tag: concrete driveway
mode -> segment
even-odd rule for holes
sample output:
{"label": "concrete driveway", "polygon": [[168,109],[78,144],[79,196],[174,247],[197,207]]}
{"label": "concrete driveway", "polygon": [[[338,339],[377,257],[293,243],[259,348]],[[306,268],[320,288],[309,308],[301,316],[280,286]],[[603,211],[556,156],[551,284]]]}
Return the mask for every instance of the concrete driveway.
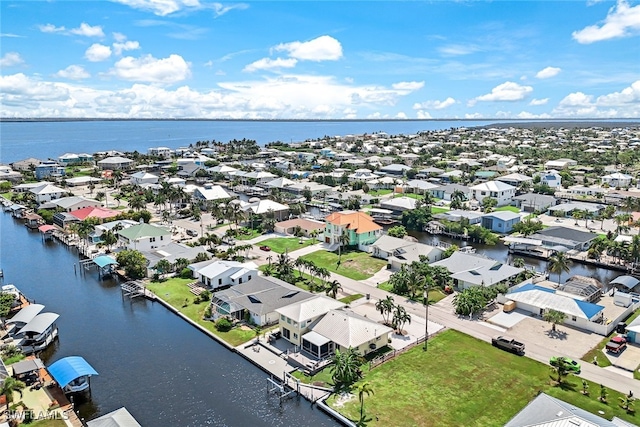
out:
{"label": "concrete driveway", "polygon": [[603,348],[603,351],[607,358],[611,361],[612,365],[628,371],[632,372],[637,369],[640,364],[640,346],[633,344],[627,344],[627,347],[619,354],[612,354],[607,352]]}

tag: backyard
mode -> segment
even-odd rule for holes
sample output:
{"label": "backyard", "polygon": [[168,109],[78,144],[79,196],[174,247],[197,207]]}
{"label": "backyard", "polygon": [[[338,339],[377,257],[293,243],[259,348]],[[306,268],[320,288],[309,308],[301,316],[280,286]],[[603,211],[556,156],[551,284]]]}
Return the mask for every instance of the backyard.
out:
{"label": "backyard", "polygon": [[[551,377],[555,374],[550,367],[525,357],[520,357],[495,348],[487,343],[453,330],[447,330],[430,340],[427,353],[419,346],[370,371],[365,369],[363,381],[368,382],[375,393],[365,397],[365,412],[372,420],[368,425],[421,426],[502,426],[541,391],[593,413],[608,419],[616,416],[634,423],[638,423],[638,417],[623,410],[618,404],[621,394],[608,389],[608,404],[599,401],[600,385],[588,382],[590,395],[582,395],[582,381],[571,375],[564,379],[563,387],[556,386]],[[358,419],[360,407],[357,396],[345,403],[339,402],[334,394],[328,401],[331,406],[352,419]]]}
{"label": "backyard", "polygon": [[264,240],[259,243],[259,246],[266,246],[270,247],[272,251],[281,254],[287,252],[291,252],[311,245],[317,243],[317,240],[309,239],[304,239],[302,240],[296,237],[286,238],[272,238]]}
{"label": "backyard", "polygon": [[219,337],[232,346],[236,346],[246,342],[255,337],[254,331],[248,328],[234,328],[228,332],[221,332],[216,329],[213,322],[203,319],[205,310],[209,304],[208,301],[197,303],[193,301],[197,298],[186,285],[194,281],[191,279],[172,278],[163,282],[152,282],[147,284],[147,288],[153,292],[180,312],[210,332]]}
{"label": "backyard", "polygon": [[387,261],[385,260],[374,258],[365,252],[351,251],[343,251],[339,267],[338,262],[339,257],[337,253],[321,250],[306,255],[300,258],[312,261],[316,266],[325,268],[330,271],[355,280],[363,280],[369,278],[386,266]]}

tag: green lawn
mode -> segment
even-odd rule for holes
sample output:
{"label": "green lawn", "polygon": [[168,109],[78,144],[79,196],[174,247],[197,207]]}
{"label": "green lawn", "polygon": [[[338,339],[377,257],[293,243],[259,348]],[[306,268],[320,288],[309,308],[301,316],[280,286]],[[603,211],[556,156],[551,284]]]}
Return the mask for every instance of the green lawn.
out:
{"label": "green lawn", "polygon": [[[430,291],[428,296],[429,300],[432,304],[437,302],[448,296],[438,289],[435,289]],[[387,280],[386,282],[380,283],[377,287],[388,292],[393,293],[392,286]],[[423,297],[419,300],[424,304]]]}
{"label": "green lawn", "polygon": [[242,233],[239,231],[237,235],[234,238],[237,240],[241,240],[241,241],[245,240],[249,240],[257,237],[261,235],[262,233],[263,232],[253,229],[247,229],[249,233]]}
{"label": "green lawn", "polygon": [[381,196],[386,195],[392,193],[393,190],[389,189],[378,189],[380,190],[370,191],[367,194],[374,196]]}
{"label": "green lawn", "polygon": [[[582,381],[571,375],[565,379],[566,386],[557,387],[550,377],[553,373],[548,366],[525,357],[520,357],[495,348],[489,344],[453,330],[447,330],[430,340],[428,352],[424,352],[421,345],[370,371],[365,369],[364,381],[369,382],[375,393],[365,398],[365,413],[373,419],[368,426],[498,426],[503,425],[518,412],[541,391],[596,414],[600,411],[604,412],[603,417],[609,419],[616,416],[637,424],[640,416],[628,414],[618,406],[618,399],[622,394],[608,389],[608,405],[597,400],[600,388],[598,384],[589,383],[590,396],[581,395]],[[357,397],[339,407],[335,406],[336,400],[333,395],[328,401],[331,406],[353,420],[359,419],[359,405]]]}
{"label": "green lawn", "polygon": [[520,209],[514,206],[501,206],[503,207],[498,207],[493,210],[496,211],[510,211],[516,213],[520,213]]}
{"label": "green lawn", "polygon": [[424,195],[413,193],[398,193],[393,197],[407,197],[419,200],[422,199],[424,199]]}
{"label": "green lawn", "polygon": [[34,421],[28,424],[31,427],[65,427],[66,425],[65,421],[61,419],[44,419],[42,420]]}
{"label": "green lawn", "polygon": [[199,304],[194,304],[195,295],[191,293],[186,284],[193,282],[193,279],[187,279],[173,278],[163,282],[153,282],[148,284],[147,288],[174,307],[180,312],[195,322],[233,346],[236,346],[249,341],[255,337],[255,331],[235,328],[228,332],[221,332],[215,329],[214,323],[203,319],[204,313],[209,302],[203,302]]}
{"label": "green lawn", "polygon": [[432,206],[431,207],[431,212],[432,214],[436,214],[441,213],[448,212],[450,209],[442,207]]}
{"label": "green lawn", "polygon": [[339,299],[339,301],[340,301],[346,304],[350,304],[350,303],[363,297],[363,295],[361,294],[353,294]]}
{"label": "green lawn", "polygon": [[301,244],[299,238],[293,237],[289,238],[272,238],[264,240],[257,244],[257,246],[261,246],[265,245],[270,247],[274,252],[281,254],[287,252],[292,252],[299,249],[312,245],[318,242],[317,240],[309,239],[303,239]]}
{"label": "green lawn", "polygon": [[371,257],[368,253],[351,251],[342,253],[341,265],[338,267],[337,263],[338,259],[338,254],[336,253],[320,250],[304,256],[302,258],[312,261],[319,267],[327,268],[330,271],[355,280],[363,280],[372,276],[383,268],[387,264],[386,260],[379,259]]}
{"label": "green lawn", "polygon": [[[307,283],[303,281],[297,281],[294,285],[302,289],[307,291],[311,291]],[[318,288],[322,288],[323,284],[322,280],[316,277],[312,277],[314,282]],[[268,264],[265,264],[258,267],[258,269],[264,273],[268,268]],[[294,273],[295,278],[298,279],[300,275],[300,271],[295,268]],[[312,278],[309,274],[303,272],[302,274],[303,278],[310,279]]]}

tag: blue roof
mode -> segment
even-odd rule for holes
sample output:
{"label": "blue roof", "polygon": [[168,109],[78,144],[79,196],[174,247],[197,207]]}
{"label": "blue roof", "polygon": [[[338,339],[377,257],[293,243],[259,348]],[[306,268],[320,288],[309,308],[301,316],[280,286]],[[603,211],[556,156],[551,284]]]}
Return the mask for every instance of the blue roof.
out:
{"label": "blue roof", "polygon": [[102,255],[97,257],[92,261],[96,264],[101,268],[103,268],[108,265],[117,264],[118,264],[116,260],[113,258],[109,256],[105,255]]}
{"label": "blue roof", "polygon": [[590,319],[597,314],[603,310],[604,310],[604,306],[599,305],[588,302],[575,299],[575,301],[578,306],[584,313],[587,318]]}
{"label": "blue roof", "polygon": [[57,361],[47,368],[49,372],[61,388],[63,388],[75,379],[85,376],[98,375],[94,368],[85,361],[85,359],[79,356],[70,356]]}
{"label": "blue roof", "polygon": [[538,286],[531,283],[528,283],[516,289],[511,290],[509,293],[525,292],[526,291],[537,290],[551,293],[555,293],[555,290],[548,288]]}

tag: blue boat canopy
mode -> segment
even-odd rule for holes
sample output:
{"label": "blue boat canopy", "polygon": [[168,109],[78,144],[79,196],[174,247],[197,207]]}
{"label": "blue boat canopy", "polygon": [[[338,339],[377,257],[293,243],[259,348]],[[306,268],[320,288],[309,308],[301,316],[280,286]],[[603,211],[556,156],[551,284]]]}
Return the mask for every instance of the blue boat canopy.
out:
{"label": "blue boat canopy", "polygon": [[58,360],[47,368],[49,372],[62,389],[63,388],[75,379],[85,376],[98,375],[94,368],[80,356],[71,356]]}
{"label": "blue boat canopy", "polygon": [[92,261],[96,264],[101,268],[103,268],[106,266],[114,264],[118,264],[116,260],[113,258],[107,255],[102,255],[97,257]]}

